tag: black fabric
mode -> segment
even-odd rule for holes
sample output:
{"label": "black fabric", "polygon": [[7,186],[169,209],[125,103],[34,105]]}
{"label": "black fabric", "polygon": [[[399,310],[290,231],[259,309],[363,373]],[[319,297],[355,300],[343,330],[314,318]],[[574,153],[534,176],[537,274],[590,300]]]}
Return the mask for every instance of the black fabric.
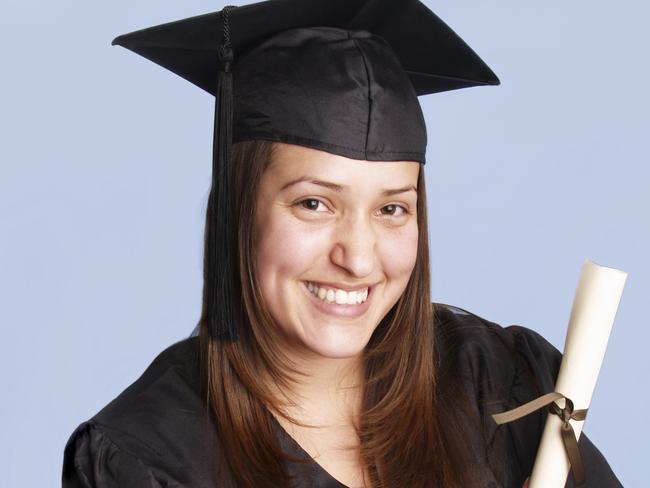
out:
{"label": "black fabric", "polygon": [[[236,8],[229,13],[230,38],[234,54],[233,71],[233,142],[259,139],[299,144],[355,159],[379,161],[409,160],[424,163],[427,140],[425,123],[417,96],[471,86],[499,84],[499,80],[481,59],[443,22],[418,0],[270,0]],[[218,49],[223,36],[222,13],[215,12],[144,29],[117,37],[112,43],[127,48],[168,69],[214,95],[218,89]]]}
{"label": "black fabric", "polygon": [[234,65],[235,101],[234,142],[259,139],[279,141],[316,148],[354,159],[395,161],[408,160],[424,163],[427,137],[424,118],[413,87],[389,46],[384,40],[365,31],[351,31],[328,27],[293,29],[279,33],[250,51]]}
{"label": "black fabric", "polygon": [[[421,95],[470,86],[498,84],[498,78],[490,69],[454,31],[418,0],[268,0],[238,7],[230,13],[231,37],[235,61],[249,49],[280,32],[289,29],[327,26],[345,29],[365,30],[384,38],[391,46],[414,85],[417,95]],[[220,12],[214,12],[146,28],[116,37],[112,44],[123,46],[168,69],[214,95],[216,91],[218,48],[223,36]]]}
{"label": "black fabric", "polygon": [[[193,337],[173,345],[159,355],[140,378],[91,419],[81,424],[71,435],[64,452],[63,487],[106,488],[111,487],[233,487],[226,471],[220,470],[215,461],[220,449],[214,430],[204,414],[204,406],[198,394],[197,338]],[[540,411],[510,424],[497,426],[489,415],[517,406],[553,389],[562,355],[538,333],[521,326],[503,327],[456,307],[437,305],[437,344],[441,351],[442,374],[454,374],[468,396],[473,399],[472,406],[482,425],[469,440],[478,470],[483,473],[484,487],[521,488],[525,478],[530,474],[547,415]],[[588,488],[617,488],[621,486],[604,457],[583,432],[579,444],[585,464]],[[340,488],[344,486],[314,462],[306,466],[290,465],[287,469],[298,477],[300,488]],[[275,426],[281,444],[286,452],[300,456],[307,455],[276,421]],[[566,487],[574,487],[570,476]]]}
{"label": "black fabric", "polygon": [[[537,332],[519,325],[503,327],[458,307],[443,305],[438,308],[436,336],[440,357],[442,374],[451,374],[459,381],[467,396],[474,400],[472,404],[482,426],[470,441],[477,466],[485,481],[485,487],[521,488],[525,479],[531,474],[547,415],[545,411],[538,411],[514,422],[498,426],[490,415],[514,408],[553,390],[562,358],[561,353]],[[579,443],[587,474],[586,488],[617,488],[622,486],[600,452],[583,431]],[[575,487],[570,473],[565,488]]]}

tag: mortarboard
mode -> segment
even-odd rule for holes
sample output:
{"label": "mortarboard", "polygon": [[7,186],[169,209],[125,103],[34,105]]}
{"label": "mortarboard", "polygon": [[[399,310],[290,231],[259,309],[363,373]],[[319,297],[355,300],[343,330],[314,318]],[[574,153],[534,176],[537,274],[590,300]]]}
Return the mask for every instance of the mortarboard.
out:
{"label": "mortarboard", "polygon": [[465,42],[419,0],[268,0],[240,7],[226,7],[221,11],[171,22],[119,36],[112,43],[129,49],[179,75],[215,96],[215,114],[212,179],[207,218],[211,223],[206,246],[205,295],[207,302],[208,330],[213,338],[236,340],[232,296],[239,283],[239,274],[230,268],[236,253],[236,233],[231,212],[229,184],[231,145],[236,142],[259,139],[303,145],[354,159],[382,161],[417,161],[424,164],[427,139],[425,123],[417,96],[472,86],[500,84],[498,78]]}

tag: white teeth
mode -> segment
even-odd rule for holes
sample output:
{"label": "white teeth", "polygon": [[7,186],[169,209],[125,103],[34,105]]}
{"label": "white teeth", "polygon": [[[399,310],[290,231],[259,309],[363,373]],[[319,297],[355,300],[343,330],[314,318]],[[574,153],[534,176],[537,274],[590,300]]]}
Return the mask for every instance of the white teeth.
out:
{"label": "white teeth", "polygon": [[312,294],[320,299],[329,303],[345,304],[350,305],[356,305],[366,301],[368,294],[368,287],[362,291],[355,291],[349,292],[339,289],[334,289],[320,288],[316,285],[308,281],[307,286]]}
{"label": "white teeth", "polygon": [[[335,293],[335,300],[337,304],[347,304],[347,297],[348,293],[342,290],[337,290]],[[329,291],[328,294],[329,296]]]}

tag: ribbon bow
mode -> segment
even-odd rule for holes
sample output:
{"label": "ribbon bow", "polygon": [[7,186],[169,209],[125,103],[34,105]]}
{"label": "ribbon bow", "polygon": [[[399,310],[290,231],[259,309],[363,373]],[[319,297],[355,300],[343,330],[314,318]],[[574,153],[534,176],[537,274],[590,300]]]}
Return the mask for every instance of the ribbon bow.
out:
{"label": "ribbon bow", "polygon": [[[583,464],[574,430],[569,420],[583,421],[586,417],[588,409],[574,410],[574,404],[569,398],[558,392],[551,392],[518,407],[492,416],[497,424],[504,424],[521,418],[548,405],[550,413],[557,415],[563,422],[561,429],[562,438],[566,453],[570,463],[576,485],[578,487],[584,484],[586,478]],[[560,408],[554,401],[565,398],[565,408]]]}

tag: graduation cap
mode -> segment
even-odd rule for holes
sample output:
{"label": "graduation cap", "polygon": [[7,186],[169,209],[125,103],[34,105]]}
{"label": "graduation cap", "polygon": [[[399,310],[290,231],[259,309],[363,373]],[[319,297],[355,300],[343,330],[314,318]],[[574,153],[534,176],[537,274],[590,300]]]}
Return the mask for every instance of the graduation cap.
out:
{"label": "graduation cap", "polygon": [[498,85],[499,79],[460,37],[418,0],[268,0],[240,7],[229,6],[220,11],[163,24],[119,36],[112,41],[168,69],[215,96],[212,184],[208,205],[209,231],[207,237],[205,277],[208,329],[213,338],[236,340],[232,296],[239,283],[238,272],[230,268],[236,253],[236,226],[232,216],[229,184],[231,147],[234,142],[259,139],[302,145],[355,159],[375,161],[415,161],[425,164],[426,127],[417,96],[478,85]]}

